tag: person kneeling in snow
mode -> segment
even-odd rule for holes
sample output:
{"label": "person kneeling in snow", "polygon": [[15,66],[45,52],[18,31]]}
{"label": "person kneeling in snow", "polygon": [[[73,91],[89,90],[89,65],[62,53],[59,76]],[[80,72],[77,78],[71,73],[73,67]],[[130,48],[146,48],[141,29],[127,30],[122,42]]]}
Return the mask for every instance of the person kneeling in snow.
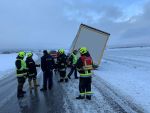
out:
{"label": "person kneeling in snow", "polygon": [[86,99],[91,100],[91,94],[92,94],[91,90],[92,74],[93,74],[91,70],[93,69],[92,62],[93,62],[91,57],[87,49],[88,48],[82,47],[79,49],[79,51],[81,55],[77,62],[76,67],[77,65],[77,69],[80,75],[79,84],[79,88],[80,94],[77,98],[76,96],[76,99],[84,99],[86,96]]}

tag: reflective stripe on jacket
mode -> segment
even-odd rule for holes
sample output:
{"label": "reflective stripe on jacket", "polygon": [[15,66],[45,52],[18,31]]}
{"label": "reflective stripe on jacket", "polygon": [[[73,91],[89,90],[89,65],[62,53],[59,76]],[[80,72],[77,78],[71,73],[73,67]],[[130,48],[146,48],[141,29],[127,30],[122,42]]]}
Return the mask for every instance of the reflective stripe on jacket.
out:
{"label": "reflective stripe on jacket", "polygon": [[90,71],[91,72],[86,71],[84,73],[80,73],[80,77],[90,77],[94,74]]}
{"label": "reflective stripe on jacket", "polygon": [[19,69],[16,68],[17,73],[16,71],[17,74],[17,77],[21,77],[27,74],[26,68],[27,70],[26,66],[26,62],[24,60],[18,59],[16,59],[21,61],[21,68]]}

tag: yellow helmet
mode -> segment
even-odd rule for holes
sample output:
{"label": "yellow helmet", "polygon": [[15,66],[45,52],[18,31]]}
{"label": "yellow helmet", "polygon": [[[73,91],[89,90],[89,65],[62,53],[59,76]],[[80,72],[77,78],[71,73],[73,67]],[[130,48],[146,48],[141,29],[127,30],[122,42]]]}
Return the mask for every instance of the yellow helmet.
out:
{"label": "yellow helmet", "polygon": [[87,48],[85,47],[81,47],[79,50],[80,53],[83,54],[87,53]]}
{"label": "yellow helmet", "polygon": [[27,52],[27,57],[32,57],[33,55],[32,51],[31,53],[30,51],[28,54]]}
{"label": "yellow helmet", "polygon": [[60,49],[57,51],[61,54],[64,54],[65,53],[64,49]]}
{"label": "yellow helmet", "polygon": [[18,53],[18,56],[23,58],[25,56],[25,52],[23,51],[22,51]]}

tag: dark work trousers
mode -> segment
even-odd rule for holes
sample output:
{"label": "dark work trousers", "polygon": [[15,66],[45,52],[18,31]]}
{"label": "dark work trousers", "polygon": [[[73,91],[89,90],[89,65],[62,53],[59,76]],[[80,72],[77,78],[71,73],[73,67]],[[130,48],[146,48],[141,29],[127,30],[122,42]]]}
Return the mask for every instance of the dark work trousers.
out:
{"label": "dark work trousers", "polygon": [[25,77],[17,77],[18,82],[17,93],[18,96],[23,94],[23,86],[25,82]]}
{"label": "dark work trousers", "polygon": [[34,80],[36,80],[37,76],[36,73],[33,73],[32,77],[29,73],[28,76],[29,81]]}
{"label": "dark work trousers", "polygon": [[80,78],[79,83],[79,87],[80,95],[82,93],[91,92],[91,86],[92,78],[90,77],[83,77],[85,78],[81,77]]}
{"label": "dark work trousers", "polygon": [[71,70],[68,75],[69,78],[73,73],[74,71],[74,77],[77,78],[78,78],[77,75],[77,70],[76,66],[72,66],[71,69]]}
{"label": "dark work trousers", "polygon": [[49,89],[51,89],[53,85],[53,71],[51,70],[49,71],[47,71],[43,72],[43,88],[46,89],[47,89],[47,85]]}
{"label": "dark work trousers", "polygon": [[60,82],[61,82],[68,79],[67,77],[66,79],[66,70],[64,71],[59,71],[60,77]]}

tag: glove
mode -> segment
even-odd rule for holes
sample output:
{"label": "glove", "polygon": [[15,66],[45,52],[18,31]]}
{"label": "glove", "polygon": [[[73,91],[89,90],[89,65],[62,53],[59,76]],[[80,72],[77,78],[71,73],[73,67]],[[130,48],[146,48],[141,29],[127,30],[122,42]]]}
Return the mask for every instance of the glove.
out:
{"label": "glove", "polygon": [[36,64],[36,67],[40,67],[40,64]]}
{"label": "glove", "polygon": [[26,79],[28,76],[28,74],[25,74],[23,77]]}

